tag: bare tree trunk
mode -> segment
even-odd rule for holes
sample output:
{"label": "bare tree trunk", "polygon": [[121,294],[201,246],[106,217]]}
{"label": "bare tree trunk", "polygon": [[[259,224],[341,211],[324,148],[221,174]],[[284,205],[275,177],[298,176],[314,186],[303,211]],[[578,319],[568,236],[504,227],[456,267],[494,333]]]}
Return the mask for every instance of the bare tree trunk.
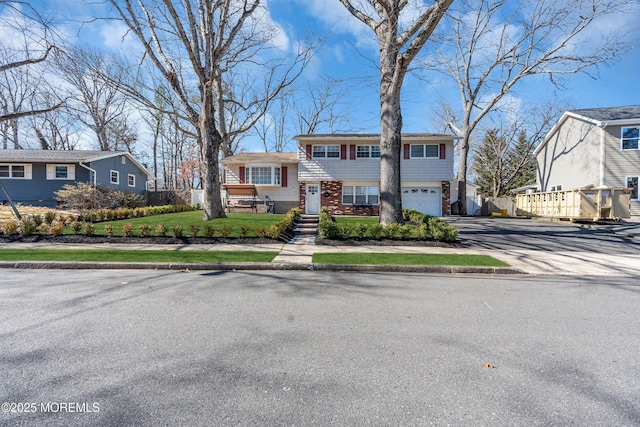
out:
{"label": "bare tree trunk", "polygon": [[354,2],[349,0],[340,0],[350,13],[372,29],[378,38],[380,57],[380,74],[381,132],[380,149],[381,153],[380,174],[380,224],[404,223],[402,211],[400,169],[402,118],[400,106],[400,98],[402,85],[410,64],[431,35],[453,0],[437,0],[429,7],[424,8],[421,13],[402,30],[403,11],[409,2],[405,0],[368,0],[378,18],[368,15],[370,8],[354,6]]}
{"label": "bare tree trunk", "polygon": [[398,79],[394,74],[397,69],[395,54],[387,49],[386,55],[381,53],[381,74],[380,95],[381,119],[380,124],[381,132],[380,187],[380,224],[399,223],[404,223],[402,211],[400,165],[402,144],[401,140],[402,118],[400,100],[400,89],[402,85],[398,83]]}
{"label": "bare tree trunk", "polygon": [[223,143],[222,138],[216,126],[214,101],[212,91],[209,89],[204,91],[205,94],[199,118],[199,122],[201,146],[201,160],[204,165],[203,179],[204,199],[204,219],[207,220],[214,218],[222,218],[226,217],[220,196],[221,192],[219,177],[219,161],[220,149]]}

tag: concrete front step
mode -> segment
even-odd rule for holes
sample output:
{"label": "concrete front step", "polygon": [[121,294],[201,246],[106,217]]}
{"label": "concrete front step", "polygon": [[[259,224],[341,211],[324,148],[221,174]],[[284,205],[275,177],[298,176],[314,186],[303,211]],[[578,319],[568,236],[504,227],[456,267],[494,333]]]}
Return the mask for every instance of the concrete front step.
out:
{"label": "concrete front step", "polygon": [[294,232],[295,235],[314,235],[317,233],[317,229],[295,229]]}
{"label": "concrete front step", "polygon": [[316,235],[319,221],[318,215],[313,215],[301,214],[296,228],[294,231],[294,241],[298,237],[311,237]]}

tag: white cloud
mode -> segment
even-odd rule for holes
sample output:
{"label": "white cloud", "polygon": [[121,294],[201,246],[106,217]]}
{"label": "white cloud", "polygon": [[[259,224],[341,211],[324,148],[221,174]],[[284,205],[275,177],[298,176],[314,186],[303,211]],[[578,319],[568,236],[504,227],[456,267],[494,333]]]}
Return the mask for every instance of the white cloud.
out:
{"label": "white cloud", "polygon": [[107,49],[118,50],[125,48],[126,45],[134,44],[134,38],[128,36],[129,29],[122,21],[110,21],[100,26],[99,33],[102,43]]}
{"label": "white cloud", "polygon": [[269,35],[269,44],[274,47],[282,51],[288,51],[291,47],[290,39],[284,27],[275,21],[272,18],[267,0],[263,0],[261,10],[252,16],[252,22],[258,33],[267,34]]}
{"label": "white cloud", "polygon": [[355,46],[364,48],[376,49],[377,45],[373,31],[363,23],[349,13],[339,0],[294,0],[299,4],[303,5],[312,16],[330,30],[333,34],[349,34],[355,38]]}

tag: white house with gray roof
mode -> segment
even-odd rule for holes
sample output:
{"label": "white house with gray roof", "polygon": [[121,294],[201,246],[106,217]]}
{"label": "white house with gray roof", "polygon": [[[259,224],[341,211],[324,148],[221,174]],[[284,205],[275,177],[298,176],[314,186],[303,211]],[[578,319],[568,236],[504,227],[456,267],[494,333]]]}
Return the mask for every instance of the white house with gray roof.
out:
{"label": "white house with gray roof", "polygon": [[[273,202],[277,213],[284,212],[293,207],[300,207],[304,213],[317,214],[322,207],[327,207],[333,215],[378,215],[380,195],[380,134],[313,134],[295,136],[298,146],[297,153],[243,153],[223,159],[225,186],[232,190],[244,191],[243,185],[254,185],[257,193],[255,199],[258,204]],[[402,201],[404,207],[417,210],[434,216],[451,215],[450,196],[451,182],[454,178],[454,141],[457,137],[451,135],[429,134],[403,134],[401,169]],[[246,193],[238,196],[248,202]]]}
{"label": "white house with gray roof", "polygon": [[586,109],[566,111],[535,151],[538,169],[537,182],[540,191],[567,190],[592,187],[613,188],[626,187],[632,189],[631,204],[632,215],[640,213],[640,202],[638,188],[640,180],[640,105]]}
{"label": "white house with gray roof", "polygon": [[[55,207],[57,203],[54,193],[59,190],[66,184],[73,184],[77,182],[88,182],[102,187],[140,194],[144,194],[148,183],[154,176],[128,152],[112,152],[83,150],[73,151],[51,150],[0,150],[0,179],[13,202],[26,205]],[[6,202],[6,195],[0,192],[0,203]]]}

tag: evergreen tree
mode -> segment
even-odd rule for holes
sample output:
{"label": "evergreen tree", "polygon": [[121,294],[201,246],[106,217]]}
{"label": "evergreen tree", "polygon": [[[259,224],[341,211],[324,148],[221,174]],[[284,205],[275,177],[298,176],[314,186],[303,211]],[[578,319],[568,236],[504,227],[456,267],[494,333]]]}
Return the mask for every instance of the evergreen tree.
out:
{"label": "evergreen tree", "polygon": [[536,162],[533,152],[533,144],[527,137],[524,131],[520,132],[516,141],[509,139],[502,134],[499,129],[492,129],[487,131],[480,146],[474,151],[474,158],[471,170],[476,175],[475,182],[478,187],[478,193],[485,196],[497,197],[509,195],[510,190],[535,182],[536,174]]}

